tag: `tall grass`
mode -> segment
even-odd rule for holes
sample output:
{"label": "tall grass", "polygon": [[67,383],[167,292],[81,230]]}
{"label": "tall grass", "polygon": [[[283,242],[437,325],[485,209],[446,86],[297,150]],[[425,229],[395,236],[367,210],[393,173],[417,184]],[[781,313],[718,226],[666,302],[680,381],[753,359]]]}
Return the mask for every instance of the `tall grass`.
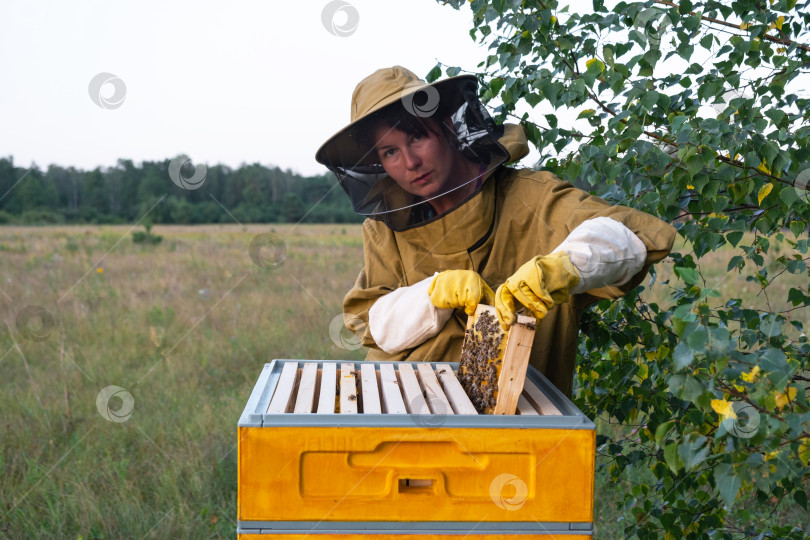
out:
{"label": "tall grass", "polygon": [[[286,259],[278,255],[265,266],[257,266],[249,255],[250,242],[260,233],[271,233],[270,227],[155,227],[165,242],[152,248],[131,243],[127,227],[0,228],[0,307],[3,317],[0,333],[0,429],[0,538],[233,538],[236,525],[236,422],[264,362],[273,358],[360,359],[363,353],[338,348],[329,337],[329,323],[341,312],[342,295],[350,288],[362,264],[360,227],[333,226],[275,227],[276,235],[287,243]],[[125,422],[108,422],[96,408],[97,393],[109,385],[121,386],[134,397],[134,412]],[[41,317],[30,320],[32,341],[17,329],[17,315],[28,305],[41,306],[53,316],[54,329],[40,328]],[[119,395],[109,402],[113,413],[124,404]]]}

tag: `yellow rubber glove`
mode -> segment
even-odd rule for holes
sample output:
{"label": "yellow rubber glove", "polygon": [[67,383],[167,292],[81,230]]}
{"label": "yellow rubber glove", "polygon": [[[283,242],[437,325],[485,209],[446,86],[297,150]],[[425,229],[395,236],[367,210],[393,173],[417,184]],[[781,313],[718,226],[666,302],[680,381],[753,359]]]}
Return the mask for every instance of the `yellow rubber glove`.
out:
{"label": "yellow rubber glove", "polygon": [[558,252],[547,256],[537,256],[523,265],[497,289],[495,297],[495,307],[501,327],[506,330],[516,321],[515,299],[528,308],[539,321],[556,305],[568,301],[570,289],[580,281],[579,273],[565,252]]}
{"label": "yellow rubber glove", "polygon": [[480,303],[492,304],[494,300],[494,292],[477,272],[469,270],[449,270],[440,273],[434,277],[428,290],[428,294],[433,305],[439,308],[464,308],[468,316],[474,315],[476,307]]}

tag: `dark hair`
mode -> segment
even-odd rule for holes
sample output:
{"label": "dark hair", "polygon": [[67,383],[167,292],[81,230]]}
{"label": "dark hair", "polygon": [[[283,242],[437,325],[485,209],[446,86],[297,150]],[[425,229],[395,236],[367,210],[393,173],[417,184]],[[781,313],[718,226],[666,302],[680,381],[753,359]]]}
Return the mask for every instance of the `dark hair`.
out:
{"label": "dark hair", "polygon": [[[411,136],[426,136],[430,134],[438,137],[453,148],[458,148],[458,141],[454,131],[444,122],[440,120],[441,116],[437,115],[430,117],[421,117],[408,112],[401,104],[397,103],[384,108],[372,114],[352,130],[350,136],[358,140],[363,147],[370,149],[374,147],[376,143],[374,136],[379,126],[386,126],[390,128],[395,128]],[[365,161],[369,163],[380,163],[375,152],[370,152],[368,157]]]}

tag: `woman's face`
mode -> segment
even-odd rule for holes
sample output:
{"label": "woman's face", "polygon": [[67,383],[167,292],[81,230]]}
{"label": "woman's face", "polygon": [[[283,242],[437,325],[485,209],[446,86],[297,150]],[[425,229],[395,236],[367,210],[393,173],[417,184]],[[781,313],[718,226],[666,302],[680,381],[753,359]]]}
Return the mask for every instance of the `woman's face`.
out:
{"label": "woman's face", "polygon": [[459,156],[443,138],[429,130],[423,135],[412,135],[398,129],[381,124],[374,131],[375,149],[380,162],[389,176],[401,187],[408,192],[426,199],[442,194],[470,179],[458,176],[466,171],[458,171]]}

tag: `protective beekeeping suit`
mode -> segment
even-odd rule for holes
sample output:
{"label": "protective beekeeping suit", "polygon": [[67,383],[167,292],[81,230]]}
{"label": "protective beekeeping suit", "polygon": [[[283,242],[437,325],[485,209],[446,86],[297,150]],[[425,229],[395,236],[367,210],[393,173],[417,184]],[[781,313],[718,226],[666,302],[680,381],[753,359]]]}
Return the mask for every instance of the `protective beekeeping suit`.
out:
{"label": "protective beekeeping suit", "polygon": [[477,97],[477,82],[474,76],[459,76],[427,85],[406,69],[397,66],[377,71],[358,85],[352,97],[351,124],[326,141],[315,157],[335,173],[358,213],[368,216],[364,223],[364,267],[344,301],[345,322],[369,348],[367,360],[458,361],[467,318],[479,302],[495,304],[501,326],[514,324],[516,311],[524,307],[539,320],[529,361],[567,395],[571,394],[579,322],[582,311],[598,298],[617,298],[640,283],[650,265],[666,256],[674,242],[675,229],[657,218],[627,207],[613,206],[547,173],[504,166],[528,154],[527,140],[521,126],[496,126]]}

